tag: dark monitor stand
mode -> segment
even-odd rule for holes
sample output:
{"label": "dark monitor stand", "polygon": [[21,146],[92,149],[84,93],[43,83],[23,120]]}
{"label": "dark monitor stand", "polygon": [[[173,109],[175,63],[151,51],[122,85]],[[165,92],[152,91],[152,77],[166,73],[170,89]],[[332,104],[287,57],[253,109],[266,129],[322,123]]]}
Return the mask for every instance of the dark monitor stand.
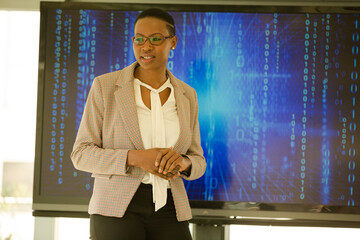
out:
{"label": "dark monitor stand", "polygon": [[221,225],[216,224],[196,223],[193,227],[193,240],[228,240],[229,238],[227,232],[228,234],[228,225],[219,224]]}

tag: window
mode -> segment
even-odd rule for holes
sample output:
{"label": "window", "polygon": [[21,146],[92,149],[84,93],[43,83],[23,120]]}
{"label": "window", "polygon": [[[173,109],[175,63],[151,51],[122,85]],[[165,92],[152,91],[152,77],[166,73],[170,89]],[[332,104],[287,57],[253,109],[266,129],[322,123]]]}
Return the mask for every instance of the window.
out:
{"label": "window", "polygon": [[0,143],[0,239],[15,239],[19,240],[28,239],[33,239],[34,231],[34,221],[31,210],[32,192],[33,167],[35,144],[37,86],[39,31],[39,20],[40,16],[39,12],[30,12],[0,11],[0,30],[1,34],[0,41],[0,130],[1,134]]}

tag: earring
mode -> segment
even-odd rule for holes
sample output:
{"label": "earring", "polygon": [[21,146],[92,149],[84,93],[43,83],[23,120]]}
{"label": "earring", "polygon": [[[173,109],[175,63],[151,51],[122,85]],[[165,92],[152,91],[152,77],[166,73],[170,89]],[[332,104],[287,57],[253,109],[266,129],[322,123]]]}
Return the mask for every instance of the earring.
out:
{"label": "earring", "polygon": [[176,47],[172,47],[171,50],[174,50],[175,48]]}

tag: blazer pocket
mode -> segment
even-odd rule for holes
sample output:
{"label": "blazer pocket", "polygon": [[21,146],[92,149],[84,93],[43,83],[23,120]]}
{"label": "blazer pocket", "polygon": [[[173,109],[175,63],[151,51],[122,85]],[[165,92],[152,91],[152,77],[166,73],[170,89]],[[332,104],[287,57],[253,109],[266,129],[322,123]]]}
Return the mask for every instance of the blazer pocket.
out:
{"label": "blazer pocket", "polygon": [[103,174],[92,173],[91,177],[95,178],[104,179],[108,179],[108,180],[112,178],[112,176],[113,175]]}

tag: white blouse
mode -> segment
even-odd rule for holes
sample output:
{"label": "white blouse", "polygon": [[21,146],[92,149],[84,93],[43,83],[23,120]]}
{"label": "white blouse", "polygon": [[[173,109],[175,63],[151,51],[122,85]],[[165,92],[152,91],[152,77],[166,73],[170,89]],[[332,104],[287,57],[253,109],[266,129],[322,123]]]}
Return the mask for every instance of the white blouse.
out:
{"label": "white blouse", "polygon": [[[160,88],[155,89],[135,78],[134,80],[135,100],[136,104],[140,130],[143,143],[145,149],[156,148],[166,148],[173,147],[178,139],[180,132],[180,127],[173,87],[169,78]],[[167,190],[170,186],[168,181],[152,174],[146,172],[142,182],[146,184],[153,184],[153,198],[155,205],[155,212],[166,204],[167,194]],[[151,110],[143,103],[140,86],[143,86],[150,90]],[[159,93],[167,88],[170,88],[171,92],[166,102],[161,107],[161,103]]]}

